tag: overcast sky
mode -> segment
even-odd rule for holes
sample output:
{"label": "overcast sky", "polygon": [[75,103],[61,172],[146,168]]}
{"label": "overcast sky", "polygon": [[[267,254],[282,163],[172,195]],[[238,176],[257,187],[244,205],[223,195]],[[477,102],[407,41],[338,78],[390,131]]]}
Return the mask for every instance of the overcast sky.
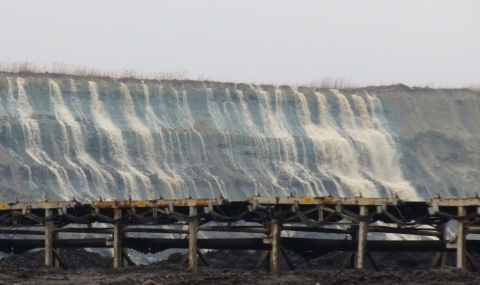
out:
{"label": "overcast sky", "polygon": [[304,83],[330,76],[344,76],[359,84],[384,84],[400,82],[411,85],[434,84],[456,86],[480,82],[480,1],[285,1],[118,1],[18,1],[0,0],[0,61],[28,60],[40,64],[58,62],[114,70],[129,68],[147,72],[187,70],[192,79],[202,75],[210,79],[273,83]]}

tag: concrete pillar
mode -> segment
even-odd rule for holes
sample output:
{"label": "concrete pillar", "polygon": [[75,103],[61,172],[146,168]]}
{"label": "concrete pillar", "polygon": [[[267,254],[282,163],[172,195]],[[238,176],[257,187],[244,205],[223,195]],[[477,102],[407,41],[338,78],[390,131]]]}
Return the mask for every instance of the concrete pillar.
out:
{"label": "concrete pillar", "polygon": [[[355,254],[355,269],[362,269],[364,268],[364,264],[366,253],[366,248],[368,229],[369,221],[360,221],[359,224],[358,232],[357,236],[358,244],[357,250]],[[368,210],[367,206],[360,206],[360,215],[366,215],[368,214]]]}
{"label": "concrete pillar", "polygon": [[[122,241],[122,237],[123,233],[122,228],[119,222],[115,222],[117,223],[114,223],[113,236],[113,257],[114,255],[113,263],[113,267],[115,268],[119,268],[123,267]],[[114,211],[114,219],[118,219],[122,217],[122,212],[120,208],[115,208]]]}
{"label": "concrete pillar", "polygon": [[[465,221],[458,221],[457,230],[457,268],[461,268],[465,269],[466,267],[466,240]],[[466,208],[464,207],[458,207],[458,216],[465,216],[466,214]]]}
{"label": "concrete pillar", "polygon": [[278,220],[272,220],[271,223],[271,242],[272,248],[270,254],[270,260],[269,264],[270,268],[269,267],[270,272],[276,272],[278,271],[280,266],[279,262],[279,258],[281,241],[281,233],[280,224]]}
{"label": "concrete pillar", "polygon": [[[45,265],[50,266],[54,266],[55,262],[55,259],[53,253],[53,240],[55,236],[54,235],[54,223],[52,219],[51,221],[49,221],[45,222]],[[52,216],[52,210],[50,209],[46,209],[45,212],[45,218],[48,218]]]}
{"label": "concrete pillar", "polygon": [[[189,224],[189,249],[188,254],[189,264],[188,268],[191,269],[196,269],[198,264],[197,245],[198,224],[198,220],[196,218],[194,221],[190,221]],[[190,216],[196,216],[197,214],[197,208],[195,207],[190,207]]]}

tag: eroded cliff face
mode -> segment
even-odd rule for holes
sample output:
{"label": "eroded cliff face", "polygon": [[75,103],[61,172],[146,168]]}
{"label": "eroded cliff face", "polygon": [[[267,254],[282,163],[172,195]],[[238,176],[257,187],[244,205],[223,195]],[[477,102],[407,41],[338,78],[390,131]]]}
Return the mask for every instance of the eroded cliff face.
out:
{"label": "eroded cliff face", "polygon": [[100,196],[106,198],[124,199],[129,195],[135,199],[156,198],[217,197],[221,195],[233,200],[241,200],[258,193],[263,196],[289,195],[340,196],[388,197],[397,194],[405,200],[416,200],[438,194],[463,197],[475,195],[480,181],[479,94],[466,90],[446,90],[412,89],[403,85],[349,90],[335,90],[265,86],[227,83],[123,80],[61,76],[0,74],[0,189],[2,199],[38,200],[44,197],[52,200],[78,198],[96,199]]}
{"label": "eroded cliff face", "polygon": [[395,141],[402,156],[401,161],[404,177],[410,181],[415,187],[422,197],[442,196],[459,197],[473,197],[480,189],[480,94],[464,89],[451,90],[423,89],[412,89],[406,88],[396,88],[391,91],[387,89],[375,92],[384,107],[384,113],[395,136]]}

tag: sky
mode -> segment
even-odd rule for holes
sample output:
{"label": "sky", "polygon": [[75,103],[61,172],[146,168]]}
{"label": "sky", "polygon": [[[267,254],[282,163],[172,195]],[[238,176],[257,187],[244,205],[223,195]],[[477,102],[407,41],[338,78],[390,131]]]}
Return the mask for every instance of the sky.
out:
{"label": "sky", "polygon": [[214,80],[282,84],[303,84],[329,77],[351,78],[352,82],[361,85],[403,83],[409,85],[461,86],[480,83],[480,1],[411,1],[407,0],[395,1],[287,1],[283,0],[267,1],[201,1],[146,1],[97,0],[67,1],[24,1],[0,0],[0,62],[25,60],[42,65],[56,62],[112,70],[133,69],[143,72],[172,72],[185,70],[192,79],[200,77]]}

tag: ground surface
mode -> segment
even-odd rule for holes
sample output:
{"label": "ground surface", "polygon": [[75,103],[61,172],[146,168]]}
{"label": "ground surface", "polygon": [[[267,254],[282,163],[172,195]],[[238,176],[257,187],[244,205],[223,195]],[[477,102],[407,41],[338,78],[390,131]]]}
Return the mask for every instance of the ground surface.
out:
{"label": "ground surface", "polygon": [[265,264],[253,271],[251,269],[262,252],[232,251],[219,251],[206,254],[210,269],[202,265],[195,271],[189,271],[184,266],[180,266],[181,254],[172,254],[168,260],[148,265],[115,270],[105,268],[111,259],[83,250],[68,250],[60,253],[69,270],[49,268],[42,266],[44,257],[42,251],[14,255],[0,260],[0,284],[113,284],[117,285],[126,284],[142,284],[149,279],[155,282],[150,284],[323,284],[467,284],[480,284],[480,273],[452,268],[453,258],[449,258],[449,266],[428,271],[424,268],[434,254],[382,253],[371,254],[377,262],[382,271],[376,273],[368,263],[367,270],[335,269],[347,253],[331,253],[312,259],[307,259],[291,253],[290,256],[298,268],[294,271],[290,271],[283,260],[281,273],[271,274],[264,270]]}

